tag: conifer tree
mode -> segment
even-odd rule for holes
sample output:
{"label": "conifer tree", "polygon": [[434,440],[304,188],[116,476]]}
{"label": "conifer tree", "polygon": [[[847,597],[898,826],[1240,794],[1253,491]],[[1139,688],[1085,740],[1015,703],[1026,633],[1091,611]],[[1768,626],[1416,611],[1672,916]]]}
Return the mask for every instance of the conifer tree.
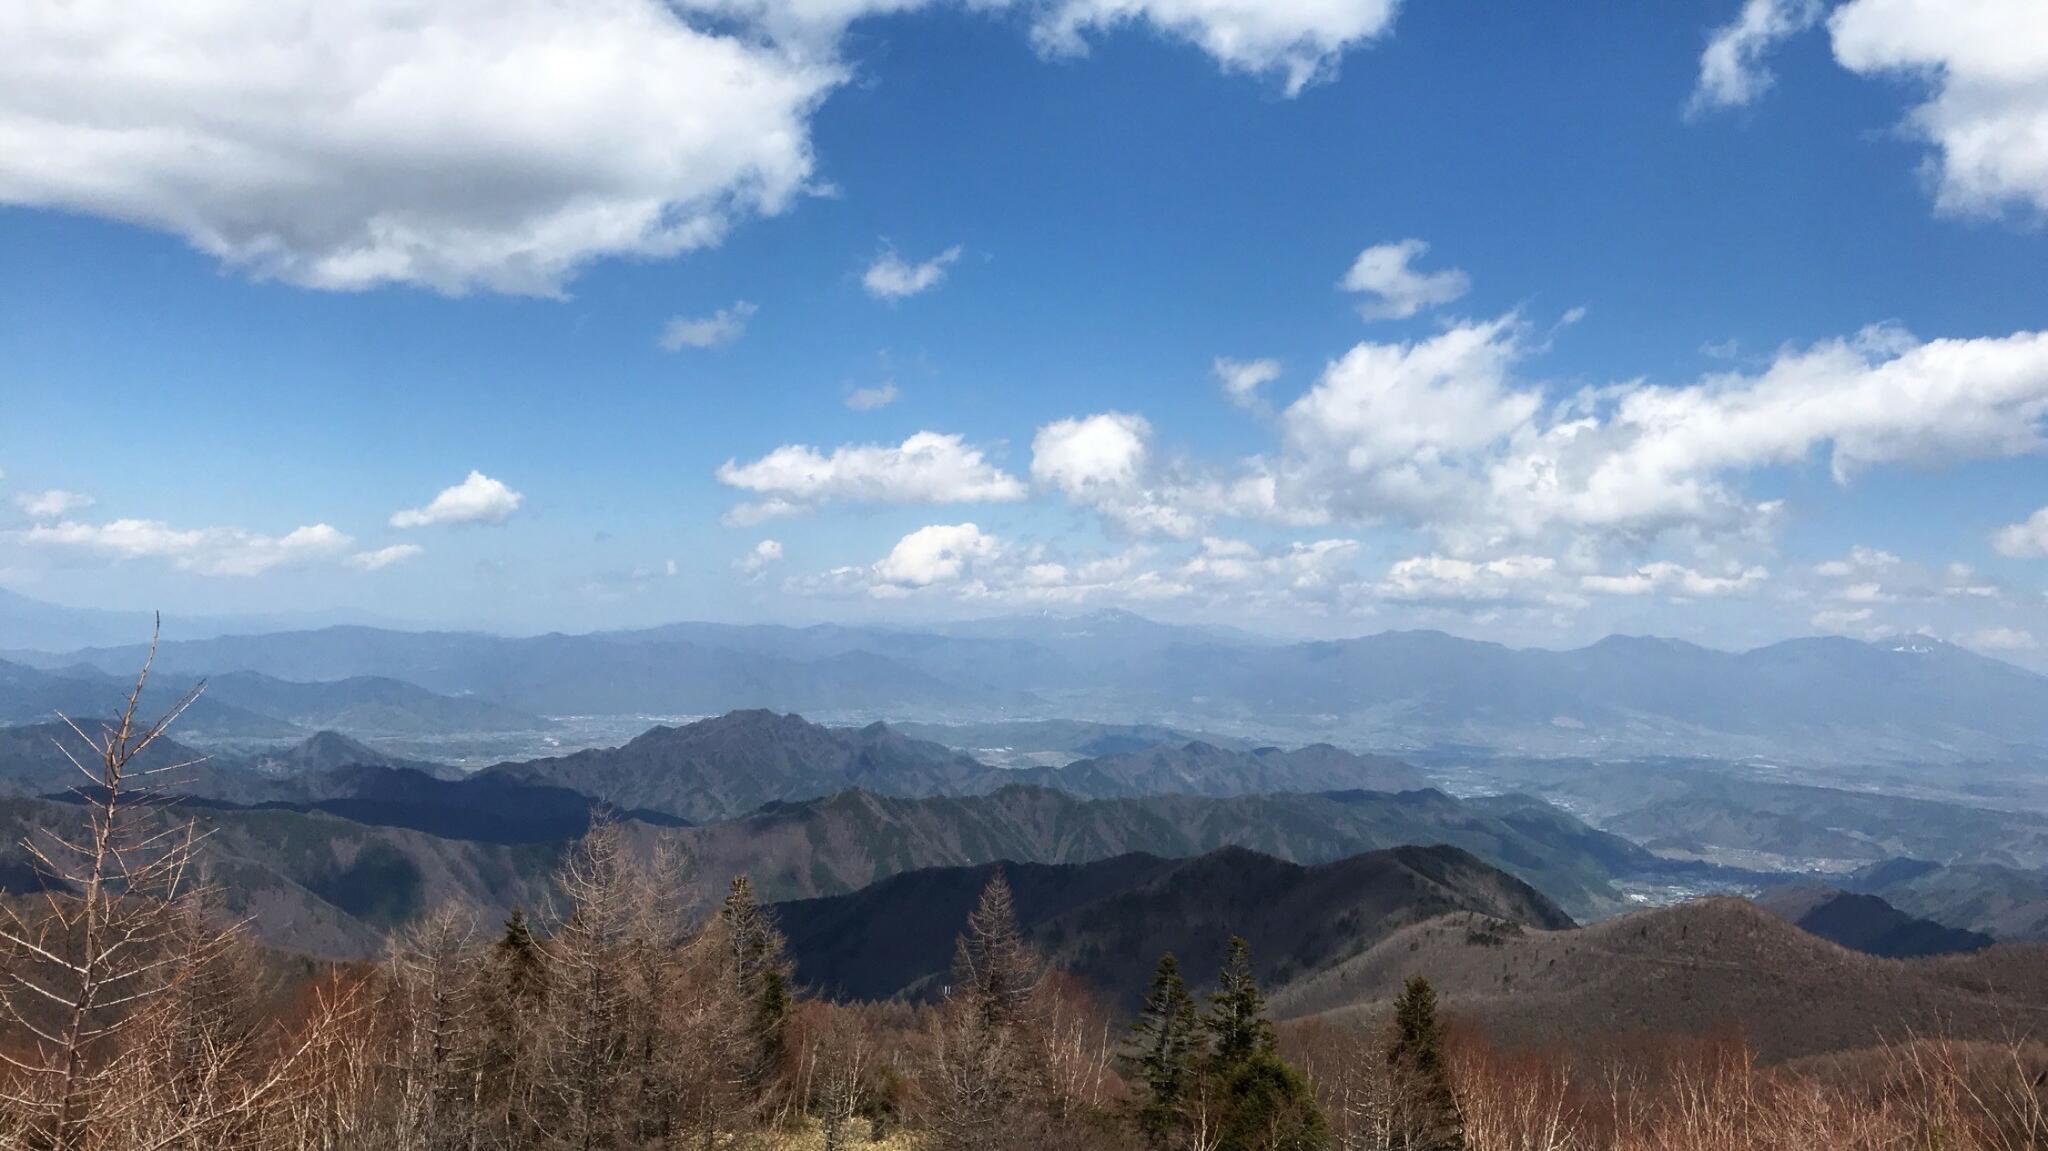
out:
{"label": "conifer tree", "polygon": [[1394,1072],[1397,1089],[1396,1102],[1395,1147],[1403,1151],[1464,1151],[1465,1141],[1462,1120],[1443,1060],[1441,1026],[1437,1016],[1437,996],[1427,980],[1419,976],[1410,978],[1396,1004],[1393,1039],[1389,1049],[1389,1061]]}
{"label": "conifer tree", "polygon": [[988,882],[956,945],[952,985],[935,1034],[931,1054],[931,1092],[924,1111],[938,1151],[990,1151],[1041,1146],[1038,1116],[1027,1103],[1038,1069],[1031,1064],[1030,1041],[1036,1021],[1033,1010],[1043,977],[1041,965],[1024,941],[1016,917],[1012,892],[1000,870]]}
{"label": "conifer tree", "polygon": [[489,948],[481,984],[483,1034],[477,1087],[480,1135],[497,1146],[532,1145],[538,1139],[532,1124],[540,1031],[546,1012],[549,992],[547,960],[523,910],[515,907],[499,938]]}
{"label": "conifer tree", "polygon": [[1211,996],[1212,1006],[1203,1023],[1209,1035],[1211,1067],[1219,1074],[1225,1074],[1251,1060],[1255,1055],[1272,1052],[1275,1040],[1271,1026],[1264,1017],[1264,1001],[1253,973],[1249,947],[1245,938],[1233,936],[1230,941],[1226,961],[1219,978],[1219,989]]}
{"label": "conifer tree", "polygon": [[1169,952],[1161,957],[1139,1017],[1133,1026],[1132,1051],[1125,1059],[1143,1092],[1136,1118],[1139,1128],[1151,1145],[1160,1148],[1172,1146],[1174,1136],[1185,1120],[1185,1108],[1197,1075],[1196,1059],[1202,1038],[1194,1000],[1187,990],[1175,956]]}
{"label": "conifer tree", "polygon": [[998,869],[989,881],[956,944],[954,967],[955,993],[966,995],[982,1026],[1003,1028],[1021,1020],[1042,976],[1038,962],[1024,942],[1017,921],[1012,892],[1003,873]]}
{"label": "conifer tree", "polygon": [[749,878],[745,874],[734,876],[721,910],[731,954],[736,989],[751,1011],[750,1026],[758,1044],[754,1076],[764,1074],[781,1060],[786,1020],[790,1010],[789,967],[784,939],[753,892]]}

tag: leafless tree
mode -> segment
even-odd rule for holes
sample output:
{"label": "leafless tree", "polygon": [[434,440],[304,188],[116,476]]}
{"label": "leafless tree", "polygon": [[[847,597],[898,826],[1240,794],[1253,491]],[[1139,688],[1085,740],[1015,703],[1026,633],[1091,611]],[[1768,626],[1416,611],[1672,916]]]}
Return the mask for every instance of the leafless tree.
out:
{"label": "leafless tree", "polygon": [[254,1138],[264,1110],[283,1099],[310,1036],[266,1051],[247,1007],[252,985],[239,944],[239,924],[215,925],[208,915],[210,889],[203,881],[198,851],[206,838],[194,821],[172,819],[155,784],[195,766],[198,760],[144,768],[145,757],[204,688],[196,685],[153,722],[138,715],[158,646],[153,635],[148,655],[115,720],[99,723],[97,735],[63,716],[82,748],[57,745],[79,773],[80,828],[40,827],[22,842],[43,883],[41,896],[26,908],[0,903],[0,1097],[13,1126],[0,1132],[5,1144],[70,1151],[238,1146]]}

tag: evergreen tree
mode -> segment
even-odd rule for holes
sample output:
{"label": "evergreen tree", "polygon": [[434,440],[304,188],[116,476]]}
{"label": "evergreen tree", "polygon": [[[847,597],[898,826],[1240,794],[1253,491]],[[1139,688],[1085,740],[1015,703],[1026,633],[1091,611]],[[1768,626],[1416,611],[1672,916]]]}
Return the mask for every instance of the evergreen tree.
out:
{"label": "evergreen tree", "polygon": [[1221,1077],[1258,1055],[1272,1052],[1275,1041],[1271,1026],[1264,1017],[1264,1001],[1253,973],[1249,945],[1243,938],[1233,936],[1230,941],[1226,961],[1219,978],[1219,989],[1211,996],[1212,1006],[1204,1021],[1210,1040],[1211,1069]]}
{"label": "evergreen tree", "polygon": [[1185,1108],[1197,1074],[1196,1059],[1201,1038],[1194,1000],[1187,990],[1174,954],[1162,955],[1140,1015],[1133,1026],[1132,1049],[1125,1060],[1144,1093],[1136,1117],[1139,1128],[1154,1147],[1167,1147],[1185,1119]]}
{"label": "evergreen tree", "polygon": [[1443,1059],[1441,1029],[1437,1014],[1437,996],[1428,981],[1419,976],[1410,978],[1396,1004],[1393,1039],[1388,1052],[1396,1083],[1395,1146],[1403,1151],[1464,1151],[1465,1142],[1462,1119]]}
{"label": "evergreen tree", "polygon": [[483,1036],[478,1064],[487,1071],[478,1079],[478,1129],[489,1145],[519,1146],[538,1137],[531,1123],[534,1087],[538,1079],[539,1034],[548,999],[548,973],[545,956],[522,909],[514,908],[499,938],[490,946],[481,985]]}
{"label": "evergreen tree", "polygon": [[772,1068],[780,1061],[791,1002],[786,941],[760,904],[745,874],[734,878],[720,911],[731,947],[734,975],[741,998],[750,1005],[752,1030],[759,1044],[757,1074]]}
{"label": "evergreen tree", "polygon": [[1331,1142],[1328,1124],[1305,1077],[1271,1050],[1262,1048],[1231,1069],[1221,1080],[1222,1121],[1215,1145],[1216,1151],[1323,1151]]}
{"label": "evergreen tree", "polygon": [[530,1009],[538,1006],[546,997],[546,970],[540,948],[522,908],[515,907],[506,922],[504,932],[495,944],[494,959],[502,978],[507,999],[516,1007]]}

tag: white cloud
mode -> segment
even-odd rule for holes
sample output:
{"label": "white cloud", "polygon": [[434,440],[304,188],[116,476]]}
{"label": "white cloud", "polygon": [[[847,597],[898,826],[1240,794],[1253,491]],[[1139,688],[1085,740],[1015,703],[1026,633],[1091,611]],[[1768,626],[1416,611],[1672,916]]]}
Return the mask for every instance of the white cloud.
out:
{"label": "white cloud", "polygon": [[424,549],[418,545],[406,543],[392,545],[379,549],[355,553],[347,558],[350,564],[364,571],[378,571],[410,560],[422,554]]}
{"label": "white cloud", "polygon": [[2048,214],[2048,41],[2039,0],[1970,0],[1966,3],[1942,3],[1935,0],[1852,0],[1836,9],[1829,20],[1835,57],[1842,66],[1860,74],[1898,75],[1925,84],[1932,95],[1910,115],[1909,126],[1932,143],[1939,153],[1937,206],[1945,211],[1980,214],[2017,206]]}
{"label": "white cloud", "polygon": [[1552,584],[1557,565],[1553,558],[1537,555],[1511,555],[1482,562],[1438,555],[1411,557],[1392,564],[1377,591],[1382,597],[1394,600],[1423,601],[1499,601],[1528,598]]}
{"label": "white cloud", "polygon": [[1670,561],[1647,563],[1623,575],[1589,575],[1581,577],[1580,586],[1585,590],[1601,594],[1631,596],[1658,594],[1687,599],[1721,597],[1749,592],[1768,578],[1768,570],[1754,565],[1729,575],[1716,576]]}
{"label": "white cloud", "polygon": [[2028,630],[2006,627],[1992,627],[1959,637],[1965,646],[1985,651],[2009,652],[2034,650],[2038,645],[2035,637]]}
{"label": "white cloud", "polygon": [[844,445],[827,454],[807,445],[785,445],[750,463],[729,460],[716,471],[719,482],[765,498],[735,509],[728,518],[742,526],[832,503],[855,502],[922,504],[1017,501],[1026,497],[1026,486],[988,461],[981,450],[967,445],[962,436],[925,431],[914,434],[899,445]]}
{"label": "white cloud", "polygon": [[1042,489],[1059,492],[1078,505],[1091,508],[1120,530],[1135,535],[1166,535],[1184,539],[1199,533],[1204,519],[1189,506],[1200,493],[1148,485],[1148,441],[1152,431],[1148,421],[1135,413],[1110,412],[1055,421],[1039,428],[1033,440],[1032,480]]}
{"label": "white cloud", "polygon": [[[735,224],[784,211],[813,185],[812,113],[852,72],[840,59],[840,37],[860,17],[929,7],[930,0],[632,0],[226,0],[194,5],[16,0],[0,12],[0,202],[88,213],[169,232],[241,272],[319,289],[354,290],[401,283],[453,294],[476,290],[556,296],[585,264],[611,257],[663,259],[719,243]],[[1081,52],[1090,32],[1133,21],[1198,45],[1227,70],[1280,74],[1290,94],[1334,70],[1341,53],[1390,30],[1398,0],[1013,0],[1031,15],[1037,43],[1048,52]],[[974,0],[970,8],[1006,8],[1004,0]]]}
{"label": "white cloud", "polygon": [[1087,497],[1096,493],[1129,489],[1142,479],[1151,427],[1143,417],[1132,413],[1109,412],[1081,418],[1059,420],[1040,427],[1033,440],[1032,479],[1041,486],[1077,497]]}
{"label": "white cloud", "polygon": [[32,519],[40,521],[59,519],[91,507],[97,502],[91,495],[55,489],[45,491],[17,493],[14,497],[14,502],[21,511]]}
{"label": "white cloud", "polygon": [[1400,0],[1052,0],[1036,26],[1036,37],[1043,48],[1067,54],[1086,50],[1085,33],[1140,20],[1167,34],[1196,44],[1228,70],[1280,76],[1288,96],[1296,95],[1310,83],[1334,73],[1343,51],[1390,32]]}
{"label": "white cloud", "polygon": [[1409,318],[1423,309],[1449,303],[1463,296],[1470,288],[1469,276],[1457,269],[1423,273],[1410,268],[1411,263],[1427,253],[1430,245],[1418,239],[1411,239],[1370,247],[1361,252],[1340,283],[1341,289],[1374,297],[1359,308],[1362,316],[1370,320]]}
{"label": "white cloud", "polygon": [[996,556],[1002,545],[996,537],[985,534],[972,522],[954,525],[929,525],[905,535],[873,569],[876,579],[885,585],[921,587],[958,581],[972,562]]}
{"label": "white cloud", "polygon": [[1821,0],[1747,0],[1735,20],[1715,30],[1701,56],[1698,80],[1687,109],[1693,115],[1717,108],[1744,106],[1758,99],[1775,81],[1763,62],[1764,55],[1780,41],[1813,27],[1824,13]]}
{"label": "white cloud", "polygon": [[2024,521],[2001,528],[1992,537],[1993,548],[2000,554],[2015,558],[2032,558],[2048,556],[2048,506],[2036,511]]}
{"label": "white cloud", "polygon": [[894,301],[920,294],[935,287],[944,280],[948,267],[960,257],[963,248],[956,245],[921,263],[908,263],[892,248],[884,251],[864,272],[862,282],[868,294],[878,299]]}
{"label": "white cloud", "polygon": [[399,282],[450,292],[556,293],[581,265],[605,256],[664,257],[716,243],[734,221],[784,210],[811,177],[808,115],[845,72],[830,60],[802,58],[745,37],[695,29],[659,0],[377,0],[340,4],[301,0],[136,5],[28,0],[0,7],[0,202],[94,213],[174,233],[233,267],[310,287],[352,290]]}
{"label": "white cloud", "polygon": [[1784,351],[1759,375],[1725,374],[1682,387],[1622,386],[1564,405],[1548,423],[1532,422],[1511,435],[1509,449],[1489,466],[1483,507],[1502,514],[1509,531],[1526,535],[1552,523],[1639,533],[1685,524],[1709,529],[1740,525],[1769,508],[1744,502],[1727,477],[1766,466],[1798,464],[1824,448],[1836,480],[1845,484],[1860,469],[1891,462],[1937,462],[2018,455],[2041,447],[2041,420],[2048,411],[2048,333],[1920,342],[1895,329],[1871,329],[1855,338]]}
{"label": "white cloud", "polygon": [[1268,358],[1245,361],[1219,357],[1213,361],[1212,370],[1230,400],[1239,406],[1250,408],[1259,406],[1261,387],[1279,378],[1283,368],[1278,360]]}
{"label": "white cloud", "polygon": [[879,386],[854,389],[847,394],[844,403],[847,408],[856,411],[874,411],[888,406],[900,399],[900,392],[895,382],[886,382]]}
{"label": "white cloud", "polygon": [[35,525],[19,536],[31,546],[121,560],[162,559],[180,570],[219,576],[254,576],[285,566],[339,558],[348,552],[354,541],[328,524],[303,525],[280,538],[229,526],[182,530],[156,520],[120,519],[98,524],[71,521]]}
{"label": "white cloud", "polygon": [[[1763,469],[1823,462],[1843,486],[1867,468],[1895,463],[1942,464],[2038,452],[2048,411],[2048,332],[1922,341],[1895,327],[1874,327],[1849,338],[1783,349],[1761,370],[1710,374],[1689,385],[1629,381],[1548,398],[1540,384],[1521,378],[1528,328],[1512,314],[1492,320],[1459,322],[1422,341],[1356,344],[1279,414],[1277,449],[1219,468],[1159,459],[1150,424],[1138,413],[1114,412],[1045,424],[1034,441],[1033,480],[1123,532],[1188,539],[1215,534],[1218,520],[1248,520],[1299,527],[1388,521],[1430,533],[1444,552],[1467,559],[1537,546],[1554,554],[1579,543],[1681,541],[1693,549],[1762,543],[1774,537],[1786,511],[1782,501],[1746,497],[1742,478]],[[1730,555],[1701,551],[1719,564]]]}
{"label": "white cloud", "polygon": [[1814,568],[1815,574],[1825,577],[1835,578],[1848,577],[1867,573],[1886,572],[1897,567],[1903,562],[1899,556],[1888,551],[1856,544],[1846,557],[1821,563]]}
{"label": "white cloud", "polygon": [[1368,519],[1392,512],[1438,520],[1448,513],[1445,503],[1474,482],[1479,467],[1499,454],[1510,439],[1526,433],[1543,402],[1538,390],[1515,385],[1508,370],[1519,354],[1518,324],[1512,315],[1492,322],[1459,325],[1420,343],[1360,344],[1327,367],[1316,384],[1282,413],[1286,440],[1279,499],[1341,518]]}
{"label": "white cloud", "polygon": [[1811,626],[1819,632],[1844,635],[1867,639],[1881,638],[1894,633],[1893,629],[1874,620],[1874,610],[1867,607],[1852,609],[1828,609],[1815,613],[1810,619]]}
{"label": "white cloud", "polygon": [[[773,539],[762,539],[736,565],[743,573],[757,574],[774,564],[781,562],[784,557],[784,549],[780,541]],[[672,569],[669,574],[675,574]]]}
{"label": "white cloud", "polygon": [[397,528],[413,528],[438,525],[495,524],[503,523],[523,504],[524,495],[474,469],[461,483],[443,490],[424,507],[401,510],[390,517],[390,525]]}
{"label": "white cloud", "polygon": [[751,302],[739,301],[729,307],[719,309],[709,316],[696,318],[674,317],[665,324],[658,343],[664,350],[677,351],[687,348],[707,349],[731,345],[744,335],[748,320],[759,310]]}

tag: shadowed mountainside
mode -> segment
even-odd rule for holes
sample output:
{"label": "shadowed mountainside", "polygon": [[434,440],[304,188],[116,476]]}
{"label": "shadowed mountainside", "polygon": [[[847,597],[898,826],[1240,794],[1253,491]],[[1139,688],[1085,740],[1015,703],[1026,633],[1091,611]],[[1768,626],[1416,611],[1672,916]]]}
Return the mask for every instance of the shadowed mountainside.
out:
{"label": "shadowed mountainside", "polygon": [[1906,914],[1875,895],[1853,893],[1815,885],[1793,885],[1767,891],[1754,900],[1759,906],[1810,933],[1856,951],[1883,957],[1902,958],[1972,952],[1993,945],[1989,935],[1950,927]]}
{"label": "shadowed mountainside", "polygon": [[1536,891],[1454,847],[1402,847],[1305,867],[1232,846],[1193,859],[1169,860],[1138,853],[1080,865],[1003,864],[921,870],[893,877],[848,895],[778,904],[773,910],[790,943],[799,981],[827,994],[864,999],[935,993],[952,959],[954,937],[993,873],[1000,867],[1014,894],[1021,927],[1054,964],[1084,979],[1126,1010],[1137,1006],[1160,952],[1173,951],[1198,985],[1221,966],[1230,935],[1249,939],[1262,982],[1277,985],[1356,953],[1399,927],[1456,910],[1472,910],[1553,930],[1571,926],[1570,918]]}
{"label": "shadowed mountainside", "polygon": [[701,873],[717,876],[748,872],[767,899],[805,898],[854,890],[891,875],[920,868],[976,865],[995,862],[1080,863],[1138,852],[1169,858],[1192,857],[1234,845],[1297,863],[1321,863],[1364,852],[1416,844],[1454,845],[1532,885],[1576,916],[1594,917],[1622,906],[1609,881],[1623,866],[1653,871],[1659,864],[1652,856],[1557,813],[1554,820],[1502,816],[1434,791],[1225,797],[1159,796],[1089,800],[1044,788],[1010,787],[986,795],[912,799],[852,790],[814,801],[775,804],[746,817],[681,831],[682,844]]}

